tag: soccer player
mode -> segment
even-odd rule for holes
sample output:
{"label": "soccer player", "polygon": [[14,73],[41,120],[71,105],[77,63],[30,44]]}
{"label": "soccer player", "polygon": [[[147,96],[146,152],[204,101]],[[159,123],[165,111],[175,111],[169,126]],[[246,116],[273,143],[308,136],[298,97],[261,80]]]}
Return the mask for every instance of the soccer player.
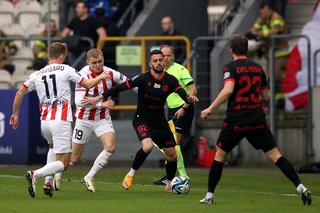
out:
{"label": "soccer player", "polygon": [[230,51],[234,61],[224,66],[224,87],[210,106],[201,112],[201,118],[204,119],[228,99],[228,105],[227,112],[223,127],[217,142],[217,149],[214,161],[209,172],[208,183],[208,191],[206,195],[199,203],[208,204],[213,202],[213,194],[218,183],[221,177],[224,163],[227,154],[239,143],[241,139],[245,137],[252,146],[256,149],[262,149],[266,155],[283,173],[295,186],[297,191],[300,195],[304,204],[311,205],[311,193],[301,182],[291,163],[281,154],[273,136],[266,123],[265,114],[262,108],[262,99],[268,99],[268,88],[265,73],[260,65],[247,59],[248,43],[247,38],[242,34],[236,34],[231,40]]}
{"label": "soccer player", "polygon": [[[181,152],[180,146],[183,136],[189,136],[191,128],[194,115],[194,105],[185,103],[176,93],[171,93],[168,97],[166,101],[168,108],[168,120],[172,119],[175,127],[176,135],[176,142],[177,166],[178,171],[180,175],[188,177],[184,164],[183,156]],[[186,92],[187,94],[196,95],[197,91],[195,84],[192,77],[187,69],[183,66],[175,62],[174,61],[174,52],[173,47],[166,45],[162,45],[160,49],[164,56],[165,68],[166,72],[176,77],[179,83]],[[166,176],[159,179],[153,181],[154,184],[159,185],[165,185],[167,180]],[[172,118],[175,117],[175,119]]]}
{"label": "soccer player", "polygon": [[[93,79],[88,80],[79,75],[74,68],[64,64],[63,63],[67,55],[67,48],[65,44],[57,42],[50,45],[48,53],[49,61],[48,65],[42,69],[31,74],[27,80],[23,84],[16,94],[13,105],[13,112],[10,119],[10,124],[12,128],[17,129],[19,124],[19,114],[22,101],[24,96],[29,92],[36,90],[40,104],[41,133],[48,142],[48,143],[53,145],[53,151],[56,155],[56,158],[51,158],[52,161],[47,163],[44,167],[33,171],[26,171],[26,177],[28,184],[28,191],[31,197],[35,197],[37,180],[41,177],[43,177],[64,171],[68,168],[70,162],[71,152],[71,139],[72,129],[71,125],[72,119],[72,114],[70,100],[71,96],[70,81],[77,83],[88,89],[95,86],[101,80],[110,76],[105,72]],[[52,192],[50,189],[47,195],[52,196]],[[48,187],[52,188],[52,185]]]}
{"label": "soccer player", "polygon": [[127,77],[116,71],[108,67],[104,66],[104,60],[103,53],[98,49],[90,49],[87,54],[87,61],[88,65],[81,69],[79,73],[86,78],[93,78],[103,72],[107,72],[111,77],[102,81],[93,88],[88,90],[78,85],[76,89],[75,98],[75,103],[77,108],[75,113],[76,121],[72,139],[72,150],[71,163],[73,164],[79,161],[83,151],[85,143],[88,141],[92,131],[96,134],[103,146],[103,150],[95,160],[91,169],[83,179],[83,181],[86,185],[88,191],[95,192],[95,189],[93,179],[96,173],[105,166],[115,150],[115,132],[113,127],[109,110],[113,109],[114,103],[111,98],[105,99],[107,106],[107,108],[102,108],[102,100],[93,105],[83,105],[81,102],[85,96],[89,96],[93,97],[105,92],[115,85],[120,84],[126,81]]}
{"label": "soccer player", "polygon": [[[132,186],[135,174],[152,150],[154,143],[164,151],[167,160],[166,169],[168,181],[164,191],[171,191],[170,184],[175,175],[177,166],[175,147],[176,144],[172,133],[164,115],[164,107],[166,99],[172,92],[176,92],[186,103],[190,104],[190,101],[198,101],[197,97],[191,95],[187,96],[186,92],[179,84],[176,78],[164,71],[164,56],[160,50],[153,50],[150,54],[150,58],[149,65],[151,70],[134,78],[112,88],[106,92],[94,98],[85,98],[84,104],[94,104],[98,101],[108,97],[119,92],[136,87],[138,87],[138,106],[133,121],[133,125],[142,147],[137,153],[133,162],[132,167],[123,180],[122,186],[127,190]],[[101,104],[105,108],[105,102]]]}

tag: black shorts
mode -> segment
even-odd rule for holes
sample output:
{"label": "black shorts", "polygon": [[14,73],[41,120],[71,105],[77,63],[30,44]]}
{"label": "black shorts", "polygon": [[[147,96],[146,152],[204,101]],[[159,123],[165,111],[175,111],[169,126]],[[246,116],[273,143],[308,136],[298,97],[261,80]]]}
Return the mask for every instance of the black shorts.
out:
{"label": "black shorts", "polygon": [[227,153],[231,152],[234,147],[239,144],[240,141],[244,138],[246,138],[251,145],[256,149],[261,149],[265,152],[266,152],[276,147],[277,147],[276,142],[269,128],[264,123],[264,125],[253,127],[241,127],[243,128],[233,126],[223,127],[221,131],[217,142],[217,146]]}
{"label": "black shorts", "polygon": [[[188,136],[190,133],[191,128],[194,116],[194,106],[195,105],[191,104],[190,105],[185,112],[184,116],[178,119],[174,119],[174,123],[175,127],[177,133]],[[168,111],[168,120],[171,120],[174,116],[177,110],[178,110],[183,106],[176,108],[169,108]]]}
{"label": "black shorts", "polygon": [[164,118],[162,119],[155,120],[151,119],[146,119],[140,116],[135,115],[135,118],[134,118],[132,123],[138,138],[141,141],[146,138],[151,138],[153,141],[160,149],[165,148],[175,147],[176,143],[173,135],[167,122]]}

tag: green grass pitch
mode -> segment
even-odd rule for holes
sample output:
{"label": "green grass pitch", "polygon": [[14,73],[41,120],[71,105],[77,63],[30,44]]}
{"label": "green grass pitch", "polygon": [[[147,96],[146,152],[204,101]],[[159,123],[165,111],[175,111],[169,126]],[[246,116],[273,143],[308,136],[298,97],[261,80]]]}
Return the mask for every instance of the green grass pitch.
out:
{"label": "green grass pitch", "polygon": [[61,191],[55,192],[52,198],[45,196],[42,191],[43,180],[39,180],[37,187],[37,193],[35,198],[31,198],[28,194],[24,174],[27,168],[23,167],[17,168],[11,168],[1,167],[0,172],[0,213],[65,213],[126,212],[153,213],[180,212],[184,213],[213,212],[219,213],[226,212],[265,212],[270,213],[277,212],[281,213],[290,212],[320,212],[320,174],[304,174],[300,177],[310,189],[313,195],[313,202],[311,206],[303,206],[301,200],[297,195],[293,186],[277,169],[249,169],[225,168],[222,179],[215,193],[215,203],[211,205],[202,205],[198,202],[204,195],[206,191],[208,169],[188,169],[192,184],[191,191],[186,195],[177,195],[170,193],[165,193],[162,186],[155,186],[151,184],[152,180],[163,175],[163,169],[149,169],[143,168],[138,172],[132,189],[128,191],[121,189],[121,182],[127,169],[106,168],[97,175],[95,179],[96,193],[87,192],[84,185],[79,182],[88,170],[88,167],[74,168],[65,174]]}

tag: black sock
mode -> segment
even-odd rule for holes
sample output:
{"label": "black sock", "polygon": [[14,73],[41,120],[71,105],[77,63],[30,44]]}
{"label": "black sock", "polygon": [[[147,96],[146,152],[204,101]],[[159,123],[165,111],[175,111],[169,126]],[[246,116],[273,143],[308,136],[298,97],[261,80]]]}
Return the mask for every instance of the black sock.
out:
{"label": "black sock", "polygon": [[166,168],[166,173],[167,179],[171,181],[175,176],[177,168],[177,161],[167,161]]}
{"label": "black sock", "polygon": [[217,185],[220,180],[222,173],[224,163],[214,160],[214,161],[211,166],[210,173],[209,171],[208,184],[208,192],[214,193],[214,191]]}
{"label": "black sock", "polygon": [[276,166],[280,168],[280,169],[287,178],[297,187],[301,182],[294,168],[290,162],[285,158],[284,157],[280,157],[275,164]]}
{"label": "black sock", "polygon": [[144,162],[149,154],[145,153],[142,148],[137,152],[132,165],[132,169],[137,170],[140,168],[140,167]]}

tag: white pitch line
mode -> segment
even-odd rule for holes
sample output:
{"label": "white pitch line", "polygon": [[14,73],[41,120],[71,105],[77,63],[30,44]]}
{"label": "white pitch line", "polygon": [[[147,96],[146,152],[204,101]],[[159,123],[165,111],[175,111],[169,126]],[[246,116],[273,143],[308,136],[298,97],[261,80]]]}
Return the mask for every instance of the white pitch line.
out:
{"label": "white pitch line", "polygon": [[[277,193],[271,192],[253,191],[232,190],[222,190],[220,191],[239,193],[251,193],[267,195],[279,196],[292,197],[297,197],[300,195],[296,194]],[[19,179],[23,179],[25,178],[24,176],[8,175],[0,175],[0,178],[10,178]],[[119,184],[121,183],[117,182],[99,181],[95,181],[95,183],[110,185],[113,184]],[[75,179],[66,178],[65,177],[64,182],[72,182],[76,183],[77,182],[81,183],[80,178],[79,180]],[[156,185],[146,184],[139,184],[143,186],[152,187]],[[312,198],[315,199],[320,199],[320,196],[316,196],[312,195]]]}

